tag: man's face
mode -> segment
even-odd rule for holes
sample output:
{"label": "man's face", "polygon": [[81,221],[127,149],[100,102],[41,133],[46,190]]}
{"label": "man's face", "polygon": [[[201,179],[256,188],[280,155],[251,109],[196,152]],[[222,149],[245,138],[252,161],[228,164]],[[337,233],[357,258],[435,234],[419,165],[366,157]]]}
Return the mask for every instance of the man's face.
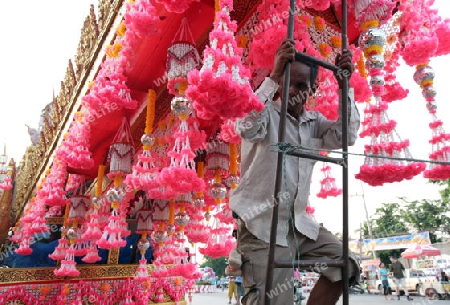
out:
{"label": "man's face", "polygon": [[396,259],[391,257],[390,260],[393,264],[394,263],[397,261]]}
{"label": "man's face", "polygon": [[[288,106],[288,110],[294,111],[293,110],[303,106],[306,102],[308,98],[313,92],[310,86],[310,67],[307,65],[297,61],[294,61],[291,66],[290,77],[289,95]],[[282,92],[284,77],[283,77],[280,83],[279,92],[280,96],[282,96]]]}

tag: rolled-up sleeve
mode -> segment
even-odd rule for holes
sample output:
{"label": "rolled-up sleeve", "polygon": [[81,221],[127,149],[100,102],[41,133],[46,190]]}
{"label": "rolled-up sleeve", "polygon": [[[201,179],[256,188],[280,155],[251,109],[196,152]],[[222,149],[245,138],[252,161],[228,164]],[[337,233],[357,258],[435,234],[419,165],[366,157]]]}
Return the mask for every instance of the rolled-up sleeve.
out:
{"label": "rolled-up sleeve", "polygon": [[266,78],[258,89],[255,93],[260,101],[265,104],[265,108],[259,113],[253,110],[243,118],[238,118],[235,123],[235,129],[237,134],[243,139],[250,142],[257,142],[261,141],[266,137],[267,133],[267,129],[269,121],[268,107],[272,107],[267,103],[272,101],[275,93],[278,88],[278,84],[268,77]]}

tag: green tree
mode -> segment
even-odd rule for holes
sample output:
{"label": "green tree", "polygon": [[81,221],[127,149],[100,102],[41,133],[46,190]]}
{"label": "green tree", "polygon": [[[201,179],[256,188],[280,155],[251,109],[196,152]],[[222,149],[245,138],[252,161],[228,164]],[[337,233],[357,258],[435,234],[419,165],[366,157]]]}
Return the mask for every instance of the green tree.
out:
{"label": "green tree", "polygon": [[[384,203],[381,207],[377,208],[374,215],[370,219],[372,227],[372,234],[374,239],[388,237],[398,235],[408,234],[408,228],[404,221],[401,211],[400,204],[396,203]],[[400,256],[400,250],[384,250],[382,251],[377,251],[376,253],[380,260],[386,264],[390,264],[389,256]],[[367,222],[364,222],[362,227],[364,239],[370,238]]]}
{"label": "green tree", "polygon": [[203,268],[205,267],[209,267],[213,269],[215,273],[219,278],[223,276],[225,276],[225,268],[227,267],[228,263],[227,258],[223,257],[221,257],[216,259],[210,258],[212,257],[205,256],[204,258],[204,262],[199,266]]}
{"label": "green tree", "polygon": [[450,209],[448,203],[443,200],[426,200],[424,199],[420,201],[415,200],[410,202],[403,198],[402,199],[405,204],[405,208],[403,211],[405,222],[415,231],[421,232],[428,231],[430,234],[430,240],[432,243],[441,242],[445,236],[450,235],[450,219],[449,215]]}
{"label": "green tree", "polygon": [[449,204],[450,202],[450,179],[446,179],[448,180],[435,180],[437,181],[430,180],[431,183],[436,184],[445,188],[439,191],[441,198],[443,202]]}

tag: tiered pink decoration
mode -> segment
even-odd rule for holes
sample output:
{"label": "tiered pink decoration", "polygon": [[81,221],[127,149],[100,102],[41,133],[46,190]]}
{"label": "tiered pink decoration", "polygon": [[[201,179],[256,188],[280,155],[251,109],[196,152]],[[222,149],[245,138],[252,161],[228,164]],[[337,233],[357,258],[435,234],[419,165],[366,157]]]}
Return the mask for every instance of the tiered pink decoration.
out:
{"label": "tiered pink decoration", "polygon": [[400,19],[401,35],[400,33],[401,49],[401,54],[405,62],[409,65],[417,65],[414,75],[414,80],[422,89],[422,94],[427,103],[427,108],[432,117],[432,121],[429,125],[432,132],[432,139],[429,141],[432,145],[432,152],[429,156],[431,160],[438,163],[431,163],[428,169],[423,173],[424,177],[436,180],[442,180],[450,178],[450,166],[438,162],[449,162],[450,151],[450,147],[448,143],[450,139],[450,134],[445,133],[443,126],[443,122],[436,117],[437,107],[435,98],[436,94],[436,90],[433,86],[434,74],[434,70],[429,66],[428,62],[431,57],[443,55],[450,53],[450,42],[449,38],[450,28],[450,19],[443,20],[437,15],[437,11],[432,9],[433,0],[421,0],[419,1],[403,1],[399,8],[403,13]]}
{"label": "tiered pink decoration", "polygon": [[[432,152],[429,156],[432,161],[443,162],[450,162],[450,147],[449,143],[450,139],[450,134],[444,132],[443,122],[436,117],[437,105],[435,100],[436,90],[433,86],[433,82],[435,74],[433,69],[427,65],[417,66],[417,69],[414,75],[414,79],[418,85],[420,85],[422,89],[422,93],[427,103],[427,108],[432,117],[433,121],[429,125],[432,132],[432,139],[429,141],[432,145]],[[450,165],[446,165],[437,163],[431,163],[428,168],[423,174],[425,178],[436,180],[444,180],[450,178]]]}
{"label": "tiered pink decoration", "polygon": [[230,235],[230,229],[219,223],[218,223],[215,228],[210,230],[210,237],[207,244],[205,248],[199,248],[199,252],[203,255],[213,257],[211,258],[227,257],[232,249],[235,248],[236,242],[234,238]]}
{"label": "tiered pink decoration", "polygon": [[58,241],[58,245],[55,249],[53,253],[49,255],[50,258],[56,261],[65,259],[67,251],[69,247],[69,240],[63,236]]}
{"label": "tiered pink decoration", "polygon": [[98,197],[93,197],[91,206],[89,210],[87,218],[88,220],[86,224],[86,231],[83,233],[82,238],[86,240],[95,240],[99,239],[102,235],[101,228],[100,230],[99,216],[100,218],[99,212],[102,202],[100,198]]}
{"label": "tiered pink decoration", "polygon": [[254,94],[248,82],[249,75],[249,71],[242,65],[241,60],[242,49],[238,48],[233,35],[236,30],[236,22],[231,22],[229,13],[233,8],[233,4],[231,0],[220,0],[220,10],[216,14],[216,20],[214,23],[214,30],[210,33],[209,38],[211,42],[211,46],[205,48],[203,66],[200,71],[195,70],[189,73],[188,77],[190,85],[186,92],[186,96],[191,100],[199,118],[204,119],[213,119],[218,116],[225,120],[229,118],[243,117],[252,110],[261,111],[264,107]]}
{"label": "tiered pink decoration", "polygon": [[8,176],[4,178],[2,183],[0,183],[0,189],[6,190],[10,190],[12,187],[12,178]]}
{"label": "tiered pink decoration", "polygon": [[209,237],[209,227],[203,223],[204,217],[199,206],[195,208],[189,209],[190,221],[189,225],[186,230],[185,234],[188,239],[189,243],[202,243],[207,244]]}
{"label": "tiered pink decoration", "polygon": [[146,126],[143,134],[141,138],[142,145],[143,145],[141,154],[138,157],[137,163],[132,167],[132,173],[126,175],[125,184],[139,190],[149,191],[157,189],[159,185],[157,180],[159,175],[160,167],[156,165],[156,159],[153,157],[152,148],[155,144],[156,140],[154,135],[152,134],[153,130],[154,117],[156,97],[156,92],[153,90],[149,90],[147,100],[147,109]]}
{"label": "tiered pink decoration", "polygon": [[180,91],[179,85],[184,82],[187,82],[188,73],[200,67],[201,63],[201,58],[195,46],[195,42],[190,29],[188,20],[185,16],[182,21],[179,29],[175,35],[173,40],[167,51],[167,59],[166,63],[168,82],[168,89],[170,94],[177,95],[184,95],[184,93]]}
{"label": "tiered pink decoration", "polygon": [[181,14],[182,13],[186,11],[193,2],[198,2],[201,0],[156,0],[158,3],[163,4],[167,11]]}
{"label": "tiered pink decoration", "polygon": [[159,33],[157,26],[160,21],[156,8],[152,4],[150,0],[137,0],[133,3],[127,3],[127,11],[124,15],[124,23],[127,27],[127,31],[131,31],[140,37],[150,37],[155,35]]}
{"label": "tiered pink decoration", "polygon": [[89,150],[90,128],[82,112],[77,112],[67,134],[58,151],[57,154],[60,160],[64,161],[69,167],[79,169],[89,169],[93,166],[94,162],[92,158],[91,153]]}
{"label": "tiered pink decoration", "polygon": [[46,205],[51,206],[57,206],[61,207],[66,205],[67,199],[65,195],[66,191],[64,190],[64,186],[67,179],[68,174],[66,169],[67,167],[66,163],[61,161],[57,158],[55,158],[52,166],[48,175],[45,179],[42,184],[42,188],[37,192],[37,195],[42,197]]}
{"label": "tiered pink decoration", "polygon": [[134,279],[140,282],[148,281],[150,279],[147,266],[147,261],[145,258],[145,254],[146,250],[150,247],[150,243],[148,239],[147,238],[147,234],[143,234],[142,238],[139,240],[137,246],[139,250],[141,255],[141,259],[139,261],[139,265],[137,271],[137,273]]}
{"label": "tiered pink decoration", "polygon": [[77,264],[74,260],[76,249],[75,251],[75,246],[76,240],[79,236],[77,229],[73,228],[69,228],[65,234],[69,240],[70,247],[66,251],[65,259],[62,260],[60,268],[53,271],[56,276],[68,276],[75,277],[80,275],[80,272],[76,268],[76,264]]}
{"label": "tiered pink decoration", "polygon": [[16,229],[14,234],[11,240],[19,244],[19,248],[15,250],[14,249],[15,253],[22,255],[29,255],[32,253],[32,249],[30,247],[30,242],[31,234],[29,233],[29,229],[33,220],[34,215],[31,211],[31,204],[29,203],[25,210],[25,214],[20,220],[20,225]]}
{"label": "tiered pink decoration", "polygon": [[190,102],[183,96],[177,96],[172,101],[172,109],[179,118],[180,120],[178,130],[174,135],[175,140],[173,148],[168,154],[171,158],[170,166],[161,170],[159,177],[159,181],[161,185],[167,187],[175,192],[175,196],[179,194],[185,194],[193,191],[196,192],[201,192],[204,188],[204,181],[198,178],[195,169],[195,164],[194,160],[195,154],[190,145],[189,136],[190,134],[188,122],[187,120],[190,112]]}
{"label": "tiered pink decoration", "polygon": [[126,230],[127,224],[125,220],[125,211],[120,208],[120,204],[123,200],[125,195],[124,191],[120,186],[116,186],[107,191],[107,196],[110,203],[111,201],[111,207],[112,209],[108,225],[104,229],[103,234],[101,238],[97,243],[98,247],[106,249],[119,248],[125,246],[126,242],[123,238],[129,234],[129,231]]}
{"label": "tiered pink decoration", "polygon": [[434,56],[438,48],[439,42],[436,31],[434,31],[436,23],[439,17],[435,14],[437,13],[429,7],[433,4],[434,0],[418,0],[413,1],[402,1],[399,9],[402,13],[400,20],[400,41],[402,45],[400,53],[405,63],[411,66],[422,64],[429,61],[430,58]]}
{"label": "tiered pink decoration", "polygon": [[404,179],[411,179],[425,169],[425,164],[421,162],[412,162],[407,164],[403,161],[399,160],[403,155],[407,158],[412,159],[408,149],[409,145],[409,140],[394,142],[397,134],[395,131],[396,122],[389,119],[387,113],[388,103],[383,101],[382,97],[384,93],[384,76],[383,69],[385,65],[383,50],[386,40],[386,34],[381,28],[373,27],[369,27],[362,32],[360,39],[360,45],[363,49],[366,57],[366,67],[371,78],[370,82],[375,100],[375,104],[367,104],[365,111],[365,118],[362,124],[364,128],[360,135],[362,137],[371,137],[371,143],[365,146],[365,154],[370,155],[365,158],[364,165],[361,166],[360,171],[355,177],[373,186],[378,186],[387,183],[398,182]]}
{"label": "tiered pink decoration", "polygon": [[119,27],[116,38],[113,45],[108,46],[106,53],[106,59],[102,64],[101,69],[95,79],[93,84],[90,88],[89,93],[83,97],[83,104],[89,110],[87,117],[95,119],[106,115],[110,112],[122,109],[122,108],[133,109],[137,107],[137,102],[131,97],[130,90],[126,84],[127,78],[125,75],[125,71],[127,64],[131,57],[132,41],[135,33],[131,31],[126,33],[124,28]]}
{"label": "tiered pink decoration", "polygon": [[335,178],[332,177],[331,172],[331,167],[328,165],[324,163],[324,164],[321,170],[324,174],[324,178],[320,181],[321,187],[320,191],[317,195],[317,197],[325,199],[329,196],[333,196],[334,197],[339,195],[342,194],[342,189],[337,188],[335,181]]}
{"label": "tiered pink decoration", "polygon": [[[49,232],[49,227],[46,222],[45,218],[46,208],[45,204],[43,200],[40,196],[37,196],[34,203],[31,208],[30,212],[30,216],[32,217],[31,223],[28,229],[28,232],[32,237],[33,235],[42,237],[45,234]],[[34,197],[31,201],[33,202]]]}
{"label": "tiered pink decoration", "polygon": [[[108,220],[108,224],[104,229],[103,235],[97,243],[98,247],[106,249],[117,248],[123,247],[126,243],[124,239],[130,232],[127,228],[126,217],[128,200],[124,200],[126,193],[122,186],[122,177],[127,174],[131,173],[131,166],[133,161],[134,147],[127,119],[123,118],[122,123],[110,147],[109,155],[110,163],[110,171],[108,175],[109,179],[114,179],[114,186],[107,191],[107,196],[108,200],[111,204],[111,214]],[[126,139],[122,143],[122,138]]]}

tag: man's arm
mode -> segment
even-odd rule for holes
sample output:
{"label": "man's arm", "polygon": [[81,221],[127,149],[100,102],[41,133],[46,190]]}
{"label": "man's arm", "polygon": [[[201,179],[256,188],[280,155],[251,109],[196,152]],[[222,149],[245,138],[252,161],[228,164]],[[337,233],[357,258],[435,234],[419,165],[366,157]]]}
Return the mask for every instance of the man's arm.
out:
{"label": "man's arm", "polygon": [[243,139],[250,142],[260,142],[266,137],[267,133],[267,129],[269,122],[269,117],[267,107],[267,103],[272,102],[274,95],[278,88],[278,84],[271,79],[272,78],[267,77],[263,82],[255,93],[260,101],[266,104],[264,110],[259,113],[252,111],[244,117],[236,119],[235,128],[237,134]]}
{"label": "man's arm", "polygon": [[[334,121],[327,120],[323,115],[319,114],[318,118],[318,122],[317,137],[323,139],[322,145],[324,149],[337,149],[342,148],[342,110],[343,104],[341,100],[341,94],[339,94],[340,100],[338,112],[339,116],[338,120]],[[359,134],[357,134],[360,124],[360,116],[357,108],[354,102],[354,93],[353,88],[349,88],[348,96],[349,98],[347,105],[348,119],[348,145],[354,145]]]}

